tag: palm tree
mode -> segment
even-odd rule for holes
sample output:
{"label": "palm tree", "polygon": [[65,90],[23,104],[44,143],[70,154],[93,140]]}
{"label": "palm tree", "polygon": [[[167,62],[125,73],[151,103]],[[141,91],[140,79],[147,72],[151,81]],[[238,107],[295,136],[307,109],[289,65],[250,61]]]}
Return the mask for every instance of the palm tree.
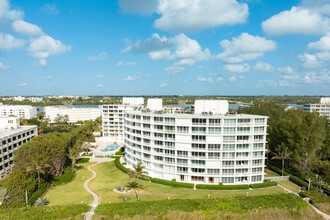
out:
{"label": "palm tree", "polygon": [[40,187],[40,178],[41,174],[45,174],[45,168],[49,167],[50,165],[44,162],[40,156],[37,156],[35,159],[34,163],[29,167],[27,169],[28,172],[35,171],[37,172],[38,182],[38,191]]}
{"label": "palm tree", "polygon": [[74,145],[73,147],[69,149],[68,157],[71,159],[72,173],[74,173],[74,169],[76,165],[76,161],[79,156],[79,154],[81,151],[78,146],[80,145]]}
{"label": "palm tree", "polygon": [[143,189],[143,187],[138,185],[139,184],[135,181],[131,181],[133,182],[129,182],[125,187],[129,190],[133,189],[137,199],[138,199],[138,195],[136,191],[136,189],[141,188],[139,189]]}
{"label": "palm tree", "polygon": [[137,179],[138,191],[137,195],[137,199],[139,202],[139,178],[148,178],[148,172],[144,171],[145,167],[143,166],[142,162],[138,162],[136,166],[134,163],[133,168],[133,170],[129,173],[130,177],[130,178],[134,178]]}
{"label": "palm tree", "polygon": [[284,174],[284,169],[285,161],[286,159],[290,159],[290,157],[292,154],[292,152],[289,152],[288,146],[287,148],[283,142],[281,145],[280,145],[276,148],[276,152],[273,152],[275,156],[272,157],[272,159],[281,159],[282,161],[282,177]]}

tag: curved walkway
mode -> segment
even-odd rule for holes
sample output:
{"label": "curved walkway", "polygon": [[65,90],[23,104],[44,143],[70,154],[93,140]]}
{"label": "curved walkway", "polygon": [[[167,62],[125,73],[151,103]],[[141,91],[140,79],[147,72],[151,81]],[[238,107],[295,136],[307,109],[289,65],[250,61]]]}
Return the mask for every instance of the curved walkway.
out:
{"label": "curved walkway", "polygon": [[[309,203],[308,203],[316,212],[325,218],[325,219],[330,220],[330,215],[327,214],[323,212],[318,209],[313,205]],[[278,185],[279,187],[290,193],[291,193],[298,194],[292,191],[293,190],[288,189],[283,186],[279,184]]]}
{"label": "curved walkway", "polygon": [[99,196],[89,188],[88,183],[97,176],[96,172],[92,169],[91,168],[91,167],[96,165],[102,162],[98,162],[96,163],[91,165],[86,168],[93,173],[93,176],[84,182],[84,185],[83,185],[87,192],[89,192],[93,197],[93,201],[90,205],[92,206],[88,213],[86,213],[85,219],[88,220],[92,219],[92,215],[93,215],[95,210],[99,203]]}

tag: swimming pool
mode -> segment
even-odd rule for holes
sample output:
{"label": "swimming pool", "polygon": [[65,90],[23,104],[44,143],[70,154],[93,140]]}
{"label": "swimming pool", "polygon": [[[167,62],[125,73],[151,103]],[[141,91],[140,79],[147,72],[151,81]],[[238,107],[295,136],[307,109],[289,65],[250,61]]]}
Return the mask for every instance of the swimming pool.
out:
{"label": "swimming pool", "polygon": [[120,146],[116,144],[110,144],[112,145],[108,145],[105,149],[99,151],[105,152],[109,152],[114,151],[120,148]]}

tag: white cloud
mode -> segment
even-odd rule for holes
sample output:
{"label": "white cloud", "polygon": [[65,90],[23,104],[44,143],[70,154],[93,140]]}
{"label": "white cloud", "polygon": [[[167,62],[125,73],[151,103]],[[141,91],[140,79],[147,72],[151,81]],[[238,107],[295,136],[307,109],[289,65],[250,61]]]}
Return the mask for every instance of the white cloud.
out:
{"label": "white cloud", "polygon": [[330,33],[328,33],[328,34],[320,38],[320,40],[315,42],[312,42],[308,44],[308,48],[311,50],[317,50],[326,51],[330,51]]}
{"label": "white cloud", "polygon": [[236,78],[234,74],[233,76],[232,76],[227,80],[231,82],[236,81]]}
{"label": "white cloud", "polygon": [[155,27],[163,30],[179,32],[190,31],[198,31],[209,28],[216,27],[223,25],[232,25],[246,22],[248,15],[248,7],[246,3],[240,3],[235,0],[192,0],[159,0],[159,3],[157,13],[162,16],[153,23]]}
{"label": "white cloud", "polygon": [[133,81],[135,79],[131,76],[127,76],[127,77],[122,80],[124,81]]}
{"label": "white cloud", "polygon": [[107,53],[105,52],[101,52],[101,53],[95,56],[93,56],[87,57],[88,62],[89,61],[104,60],[107,58]]}
{"label": "white cloud", "polygon": [[36,25],[26,22],[22,20],[17,20],[13,22],[12,26],[14,31],[20,34],[28,36],[37,36],[43,34],[43,32],[41,28]]}
{"label": "white cloud", "polygon": [[315,71],[307,72],[302,80],[306,83],[325,83],[329,84],[330,82],[330,71],[328,70],[325,70],[321,71]]}
{"label": "white cloud", "polygon": [[255,85],[256,88],[259,88],[267,86],[268,87],[277,87],[278,85],[279,84],[272,79],[268,79],[266,80],[259,80]]}
{"label": "white cloud", "polygon": [[250,66],[248,64],[244,63],[245,64],[230,64],[224,65],[223,69],[229,72],[236,73],[242,73],[250,71]]}
{"label": "white cloud", "polygon": [[181,66],[177,66],[173,65],[175,66],[171,66],[165,69],[167,71],[168,75],[175,75],[179,73],[184,71],[185,69],[185,68]]}
{"label": "white cloud", "polygon": [[169,86],[168,82],[164,82],[160,84],[160,87],[165,87]]}
{"label": "white cloud", "polygon": [[186,35],[182,34],[177,35],[171,38],[161,37],[155,33],[151,37],[144,41],[138,41],[135,43],[126,47],[123,52],[148,53],[150,59],[157,60],[178,60],[176,65],[192,65],[196,62],[209,59],[210,55],[210,51],[206,48],[203,52],[197,41],[189,38]]}
{"label": "white cloud", "polygon": [[281,67],[277,68],[277,72],[278,70],[281,74],[280,77],[287,80],[295,80],[299,78],[299,76],[296,72],[295,70],[288,66],[284,67]]}
{"label": "white cloud", "polygon": [[284,73],[289,74],[295,73],[295,69],[294,71],[291,67],[287,66],[282,68],[277,68],[277,70]]}
{"label": "white cloud", "polygon": [[105,85],[101,84],[97,84],[97,87],[103,87]]}
{"label": "white cloud", "polygon": [[274,69],[269,63],[258,61],[253,68],[254,70],[262,72],[272,72]]}
{"label": "white cloud", "polygon": [[264,37],[250,35],[247,33],[243,33],[237,37],[233,37],[231,41],[227,40],[223,40],[219,42],[220,45],[225,51],[217,55],[217,57],[225,62],[232,63],[237,63],[244,62],[249,60],[253,60],[262,56],[266,52],[275,50],[277,46],[275,42],[271,40],[268,40]]}
{"label": "white cloud", "polygon": [[49,36],[45,35],[44,35],[32,40],[27,49],[33,57],[39,59],[39,64],[43,66],[48,64],[47,63],[46,59],[50,56],[52,56],[62,54],[70,50],[72,46],[68,46],[64,44],[60,41],[54,39]]}
{"label": "white cloud", "polygon": [[212,83],[213,81],[212,77],[198,77],[197,81],[202,82],[207,82]]}
{"label": "white cloud", "polygon": [[104,76],[99,74],[94,77],[98,78],[103,78]]}
{"label": "white cloud", "polygon": [[326,1],[318,1],[314,0],[313,3],[310,1],[305,1],[300,5],[296,7],[292,7],[290,11],[286,10],[281,12],[262,22],[262,28],[264,32],[268,35],[276,36],[288,34],[322,34],[326,33],[330,31],[330,18],[325,15],[329,13],[330,4],[326,4]]}
{"label": "white cloud", "polygon": [[20,10],[12,9],[10,9],[10,4],[8,0],[0,0],[0,21],[3,20],[15,20],[20,19],[24,17],[24,12]]}
{"label": "white cloud", "polygon": [[125,63],[121,61],[116,64],[119,66],[132,66],[136,65],[136,62],[132,61],[129,61]]}
{"label": "white cloud", "polygon": [[42,6],[41,9],[42,10],[49,14],[58,14],[59,12],[56,5],[54,4],[46,4]]}
{"label": "white cloud", "polygon": [[27,83],[21,83],[17,85],[21,87],[26,87],[27,85]]}
{"label": "white cloud", "polygon": [[45,77],[43,78],[45,79],[51,79],[53,77],[49,75]]}
{"label": "white cloud", "polygon": [[282,87],[286,86],[290,86],[291,85],[288,81],[284,80],[280,80],[278,83],[279,86],[284,86]]}
{"label": "white cloud", "polygon": [[217,76],[216,81],[219,82],[223,81],[223,78],[222,77],[218,77]]}
{"label": "white cloud", "polygon": [[10,68],[11,67],[4,64],[1,62],[0,63],[0,70],[5,70]]}
{"label": "white cloud", "polygon": [[13,36],[9,34],[0,33],[0,51],[15,49],[23,47],[25,43],[25,41],[21,39],[18,39]]}
{"label": "white cloud", "polygon": [[302,55],[299,55],[298,57],[302,63],[302,67],[306,69],[317,68],[319,68],[323,66],[323,62],[319,61],[316,55],[307,53],[306,52]]}

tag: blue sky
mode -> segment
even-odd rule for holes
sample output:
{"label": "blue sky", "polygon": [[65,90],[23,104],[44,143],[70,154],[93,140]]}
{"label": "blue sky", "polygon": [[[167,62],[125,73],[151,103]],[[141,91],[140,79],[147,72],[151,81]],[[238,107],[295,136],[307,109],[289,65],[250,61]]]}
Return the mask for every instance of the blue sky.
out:
{"label": "blue sky", "polygon": [[330,0],[278,0],[274,1],[262,0],[110,0],[49,1],[44,0],[0,0],[0,95],[186,95],[330,95]]}

